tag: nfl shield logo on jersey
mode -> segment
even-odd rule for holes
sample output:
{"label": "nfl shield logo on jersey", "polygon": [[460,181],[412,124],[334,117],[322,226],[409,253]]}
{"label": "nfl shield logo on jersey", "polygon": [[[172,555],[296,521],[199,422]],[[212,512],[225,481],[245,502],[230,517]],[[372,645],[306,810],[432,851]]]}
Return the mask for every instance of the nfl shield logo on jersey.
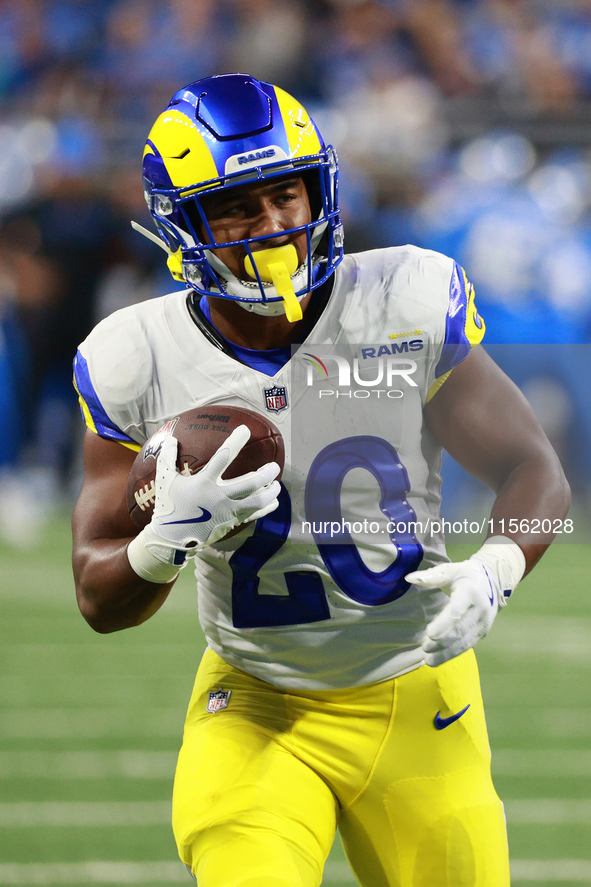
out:
{"label": "nfl shield logo on jersey", "polygon": [[287,390],[285,386],[275,386],[269,389],[264,389],[264,393],[266,408],[270,411],[278,412],[288,407]]}
{"label": "nfl shield logo on jersey", "polygon": [[207,706],[207,712],[214,713],[220,710],[227,708],[232,690],[224,691],[221,687],[216,691],[210,691]]}

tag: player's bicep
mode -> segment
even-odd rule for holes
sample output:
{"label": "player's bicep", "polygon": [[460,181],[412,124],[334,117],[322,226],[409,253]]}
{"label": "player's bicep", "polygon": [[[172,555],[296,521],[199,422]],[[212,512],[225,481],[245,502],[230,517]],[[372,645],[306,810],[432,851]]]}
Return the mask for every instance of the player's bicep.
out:
{"label": "player's bicep", "polygon": [[122,539],[137,535],[137,529],[130,518],[126,501],[127,481],[136,453],[116,441],[108,440],[87,429],[84,442],[84,482],[73,515],[73,527],[74,547],[99,539]]}
{"label": "player's bicep", "polygon": [[425,407],[425,419],[430,430],[450,455],[473,475],[481,479],[494,490],[498,490],[512,470],[524,461],[553,451],[551,446],[540,426],[530,405],[518,388],[481,347],[477,345],[464,361],[455,367],[445,382]]}

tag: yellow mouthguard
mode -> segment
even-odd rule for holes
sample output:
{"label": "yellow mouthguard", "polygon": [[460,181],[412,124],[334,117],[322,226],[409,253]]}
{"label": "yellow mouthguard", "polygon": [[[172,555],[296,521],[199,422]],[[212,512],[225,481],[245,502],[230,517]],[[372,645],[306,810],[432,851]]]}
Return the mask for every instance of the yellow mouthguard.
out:
{"label": "yellow mouthguard", "polygon": [[[303,314],[300,304],[297,299],[291,279],[291,275],[298,269],[298,258],[296,249],[293,244],[287,244],[283,246],[257,251],[253,254],[261,280],[272,283],[283,300],[286,316],[289,322],[295,322],[303,318]],[[244,266],[247,273],[252,277],[256,276],[250,256],[246,256],[244,260]]]}

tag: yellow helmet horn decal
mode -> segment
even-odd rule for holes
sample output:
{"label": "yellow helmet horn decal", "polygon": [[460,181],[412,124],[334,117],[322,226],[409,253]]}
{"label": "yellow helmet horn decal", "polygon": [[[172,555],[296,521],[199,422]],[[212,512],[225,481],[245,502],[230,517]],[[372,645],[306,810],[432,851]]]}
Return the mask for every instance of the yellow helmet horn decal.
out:
{"label": "yellow helmet horn decal", "polygon": [[290,157],[294,158],[316,154],[321,151],[322,147],[313,123],[307,112],[297,100],[279,87],[275,87],[275,92],[289,145]]}
{"label": "yellow helmet horn decal", "polygon": [[189,186],[199,182],[217,178],[219,174],[211,152],[205,140],[194,123],[186,115],[174,110],[169,110],[162,113],[156,121],[148,137],[160,153],[173,185],[177,188]]}

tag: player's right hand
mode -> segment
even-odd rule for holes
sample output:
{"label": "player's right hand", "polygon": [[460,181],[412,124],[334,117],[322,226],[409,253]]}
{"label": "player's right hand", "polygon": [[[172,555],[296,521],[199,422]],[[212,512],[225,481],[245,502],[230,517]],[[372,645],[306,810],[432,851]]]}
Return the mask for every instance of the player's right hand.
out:
{"label": "player's right hand", "polygon": [[201,470],[193,475],[182,475],[176,469],[177,441],[172,435],[165,438],[159,454],[156,468],[154,513],[149,526],[155,535],[170,547],[192,553],[220,539],[239,524],[258,519],[277,508],[280,485],[276,478],[281,468],[276,462],[270,462],[253,471],[235,478],[224,480],[221,476],[251,437],[247,425],[237,427]]}

